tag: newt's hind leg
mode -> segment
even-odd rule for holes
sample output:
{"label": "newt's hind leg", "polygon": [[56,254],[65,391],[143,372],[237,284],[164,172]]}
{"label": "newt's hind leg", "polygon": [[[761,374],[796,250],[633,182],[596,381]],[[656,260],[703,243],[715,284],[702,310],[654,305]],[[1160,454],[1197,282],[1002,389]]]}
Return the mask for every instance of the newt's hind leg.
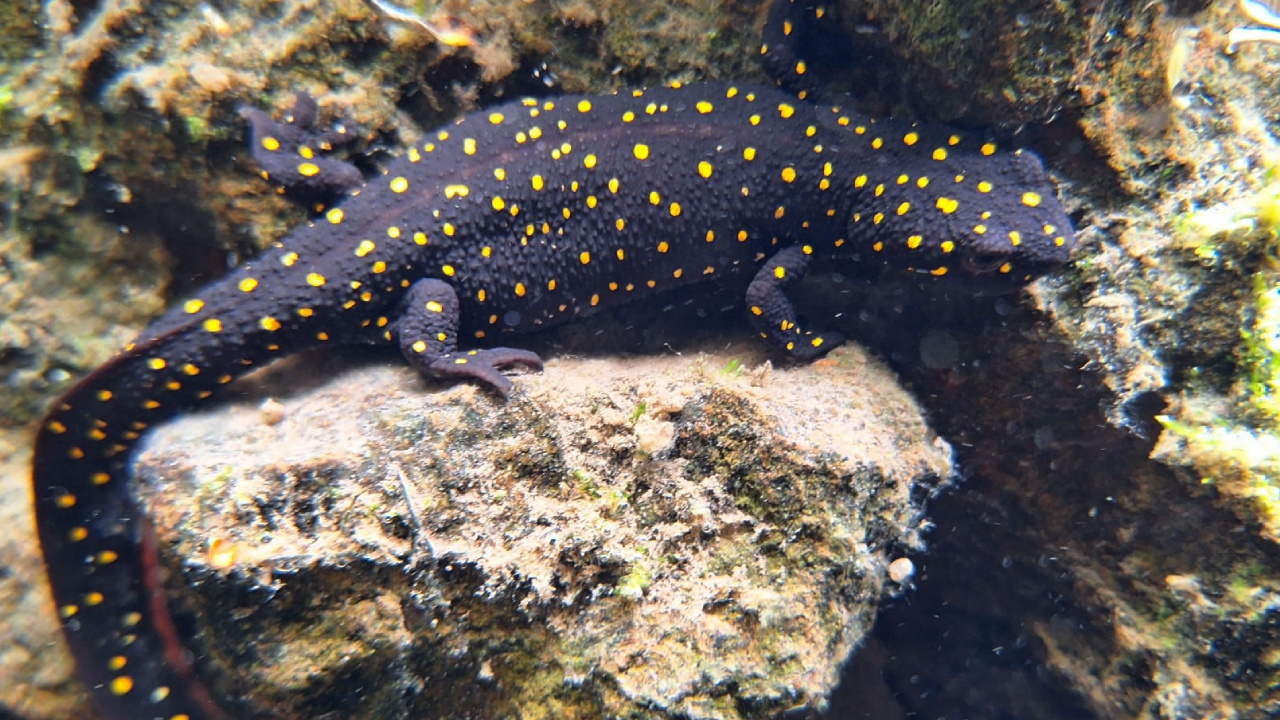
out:
{"label": "newt's hind leg", "polygon": [[422,372],[440,378],[473,380],[489,386],[505,398],[513,385],[500,371],[517,365],[539,372],[544,366],[538,354],[528,351],[503,347],[458,351],[459,304],[454,288],[440,279],[425,279],[417,282],[409,289],[404,313],[394,327],[402,352],[409,363]]}
{"label": "newt's hind leg", "polygon": [[264,178],[274,182],[306,201],[334,199],[343,192],[360,184],[364,178],[355,166],[331,156],[330,151],[354,141],[357,136],[339,124],[325,131],[314,128],[318,111],[315,100],[305,93],[296,93],[293,109],[279,122],[266,113],[253,107],[242,107],[239,114],[249,121],[251,129],[251,152]]}
{"label": "newt's hind leg", "polygon": [[746,298],[751,320],[761,336],[793,360],[810,361],[821,357],[844,342],[844,336],[837,332],[815,333],[802,330],[797,323],[797,315],[784,290],[787,286],[802,279],[807,272],[812,256],[808,247],[792,246],[778,252],[762,266],[748,287]]}

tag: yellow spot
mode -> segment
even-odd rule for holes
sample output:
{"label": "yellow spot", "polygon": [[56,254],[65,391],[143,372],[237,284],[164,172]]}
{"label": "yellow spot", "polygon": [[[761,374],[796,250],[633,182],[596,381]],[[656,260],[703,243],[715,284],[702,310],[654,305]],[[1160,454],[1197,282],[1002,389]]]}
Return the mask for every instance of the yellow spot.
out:
{"label": "yellow spot", "polygon": [[699,162],[698,167],[698,171],[701,177],[706,178],[710,178],[713,173],[713,167],[709,162],[704,160]]}
{"label": "yellow spot", "polygon": [[592,105],[590,101],[586,99],[580,100],[577,105],[577,108],[580,113],[588,113],[592,109]]}
{"label": "yellow spot", "polygon": [[411,146],[408,151],[407,155],[410,161],[414,163],[421,161],[421,155],[416,147]]}
{"label": "yellow spot", "polygon": [[670,204],[669,211],[672,217],[678,217],[681,213],[681,207],[679,203],[674,202]]}
{"label": "yellow spot", "polygon": [[753,125],[758,125],[761,121],[761,116],[758,114],[754,114],[749,117],[749,123]]}
{"label": "yellow spot", "polygon": [[635,120],[635,113],[631,111],[626,111],[622,117],[623,122],[629,123]]}
{"label": "yellow spot", "polygon": [[314,176],[320,172],[318,166],[312,163],[302,163],[298,165],[297,171],[302,175],[308,177]]}
{"label": "yellow spot", "polygon": [[737,238],[739,242],[743,242],[748,239],[748,235],[747,231],[743,230],[739,230],[738,235],[737,233]]}
{"label": "yellow spot", "polygon": [[709,243],[715,241],[715,234],[713,230],[708,230],[705,236],[705,241]]}
{"label": "yellow spot", "polygon": [[987,225],[979,224],[974,226],[973,230],[975,234],[982,235],[987,231]]}
{"label": "yellow spot", "polygon": [[419,245],[427,245],[428,241],[427,237],[425,233],[418,231],[413,236],[414,242]]}
{"label": "yellow spot", "polygon": [[1021,202],[1028,207],[1036,207],[1040,205],[1042,201],[1041,196],[1037,193],[1033,192],[1026,192],[1022,195]]}
{"label": "yellow spot", "polygon": [[465,197],[469,195],[469,186],[458,184],[448,185],[444,189],[446,198],[451,199],[457,197]]}
{"label": "yellow spot", "polygon": [[745,160],[749,161],[753,161],[756,156],[756,149],[753,147],[746,147],[743,151],[743,156]]}
{"label": "yellow spot", "polygon": [[873,217],[873,224],[877,225],[881,223],[885,216],[882,212],[877,212]]}
{"label": "yellow spot", "polygon": [[948,155],[946,149],[940,147],[934,149],[932,153],[932,158],[937,161],[945,161]]}
{"label": "yellow spot", "polygon": [[75,506],[77,501],[76,496],[70,493],[63,493],[55,497],[54,501],[57,506],[62,509],[68,509]]}
{"label": "yellow spot", "polygon": [[273,137],[267,137],[262,140],[262,147],[269,151],[275,151],[279,150],[281,146],[278,140]]}
{"label": "yellow spot", "polygon": [[824,340],[820,337],[816,337],[811,341],[811,345],[816,348],[821,346]]}
{"label": "yellow spot", "polygon": [[254,278],[249,277],[243,279],[239,282],[238,287],[242,292],[252,292],[258,285],[258,281]]}
{"label": "yellow spot", "polygon": [[531,182],[532,188],[536,191],[541,191],[545,187],[544,178],[540,175],[535,175],[531,177]]}
{"label": "yellow spot", "polygon": [[774,269],[774,274],[777,279],[781,279],[785,278],[786,272],[785,267],[779,266]]}
{"label": "yellow spot", "polygon": [[958,208],[958,202],[953,199],[945,197],[939,197],[935,206],[945,214],[949,214],[955,212]]}
{"label": "yellow spot", "polygon": [[590,301],[590,306],[594,306],[598,305],[599,301],[599,294],[592,294]]}
{"label": "yellow spot", "polygon": [[673,273],[673,277],[675,278],[679,278],[681,277],[683,273],[682,269],[676,269]]}
{"label": "yellow spot", "polygon": [[151,358],[148,362],[149,367],[153,370],[159,370],[164,369],[167,365],[166,361],[162,358],[156,357],[158,358]]}
{"label": "yellow spot", "polygon": [[421,340],[416,340],[411,347],[414,351],[418,353],[422,353],[426,351],[427,347],[426,343]]}
{"label": "yellow spot", "polygon": [[96,562],[101,565],[106,565],[114,563],[119,557],[115,551],[109,550],[105,550],[98,553],[95,558]]}
{"label": "yellow spot", "polygon": [[900,174],[896,180],[897,184],[901,185],[906,184],[909,180],[909,176],[906,174]]}
{"label": "yellow spot", "polygon": [[571,212],[570,208],[566,207],[562,209],[563,216],[566,220],[571,218]]}
{"label": "yellow spot", "polygon": [[903,137],[903,141],[905,145],[912,146],[918,142],[919,138],[918,134],[915,132],[909,132]]}
{"label": "yellow spot", "polygon": [[625,221],[622,217],[615,220],[615,226],[618,231],[622,231],[625,227]]}
{"label": "yellow spot", "polygon": [[104,485],[110,482],[110,475],[104,472],[95,472],[90,477],[92,484],[99,486]]}
{"label": "yellow spot", "polygon": [[713,111],[713,106],[710,102],[704,101],[699,101],[695,106],[699,113],[703,114],[707,114]]}
{"label": "yellow spot", "polygon": [[590,260],[591,260],[589,251],[582,251],[579,256],[580,263],[584,265],[589,264]]}
{"label": "yellow spot", "polygon": [[922,236],[918,235],[910,235],[907,240],[907,247],[910,249],[915,249],[919,248],[923,240]]}
{"label": "yellow spot", "polygon": [[148,410],[152,410],[156,409],[160,407],[160,403],[152,399],[148,399],[142,403],[142,407]]}
{"label": "yellow spot", "polygon": [[943,253],[949,253],[954,251],[955,245],[953,241],[948,240],[944,241],[940,244],[940,248]]}
{"label": "yellow spot", "polygon": [[779,206],[775,211],[774,215],[775,219],[781,219],[785,214],[785,206]]}
{"label": "yellow spot", "polygon": [[292,267],[296,262],[299,256],[297,252],[290,251],[281,256],[281,263],[287,267]]}
{"label": "yellow spot", "polygon": [[495,211],[500,211],[505,209],[505,203],[504,199],[498,196],[492,197],[491,204]]}
{"label": "yellow spot", "polygon": [[478,301],[483,302],[487,299],[487,294],[484,289],[480,289],[477,293],[477,297]]}
{"label": "yellow spot", "polygon": [[529,129],[529,137],[535,140],[539,139],[543,135],[541,128],[537,126],[535,126]]}
{"label": "yellow spot", "polygon": [[376,248],[376,244],[366,238],[359,243],[355,250],[355,255],[359,257],[365,257]]}
{"label": "yellow spot", "polygon": [[109,659],[107,665],[110,670],[114,671],[118,671],[124,668],[127,663],[127,659],[123,656],[118,655]]}
{"label": "yellow spot", "polygon": [[451,223],[445,223],[442,228],[442,230],[446,236],[452,236],[455,234],[456,230],[455,226]]}
{"label": "yellow spot", "polygon": [[874,138],[871,144],[874,149],[880,149],[883,145],[883,140],[880,137]]}
{"label": "yellow spot", "polygon": [[807,67],[804,61],[798,61],[795,67],[796,74],[801,75],[805,74]]}
{"label": "yellow spot", "polygon": [[428,301],[425,305],[426,309],[431,312],[438,313],[443,312],[443,306],[439,302],[432,300],[434,301]]}
{"label": "yellow spot", "polygon": [[376,274],[380,274],[385,272],[387,266],[384,261],[379,260],[374,263],[371,268],[372,272]]}
{"label": "yellow spot", "polygon": [[476,152],[476,141],[472,138],[465,138],[464,140],[463,147],[464,153],[468,155],[474,155]]}
{"label": "yellow spot", "polygon": [[993,187],[991,183],[986,181],[980,181],[977,186],[978,190],[983,193],[987,193],[991,191]]}
{"label": "yellow spot", "polygon": [[823,165],[823,173],[824,177],[828,177],[833,174],[833,167],[832,163],[828,162]]}
{"label": "yellow spot", "polygon": [[909,210],[910,206],[909,202],[902,202],[898,207],[896,212],[900,216],[906,214]]}
{"label": "yellow spot", "polygon": [[526,142],[528,138],[524,131],[518,131],[515,136],[517,143],[522,144]]}
{"label": "yellow spot", "polygon": [[109,684],[109,688],[111,693],[118,696],[122,696],[128,694],[132,689],[134,684],[132,678],[128,676],[120,676],[113,679]]}
{"label": "yellow spot", "polygon": [[669,249],[669,244],[665,241],[660,241],[657,247],[659,253],[666,253]]}
{"label": "yellow spot", "polygon": [[796,172],[794,168],[790,167],[786,167],[781,172],[781,176],[784,182],[790,183],[794,181],[796,177]]}
{"label": "yellow spot", "polygon": [[326,213],[326,219],[332,224],[338,225],[343,220],[344,212],[339,208],[333,208]]}
{"label": "yellow spot", "polygon": [[930,271],[930,274],[937,277],[940,277],[944,275],[948,272],[948,268],[944,266],[936,268]]}
{"label": "yellow spot", "polygon": [[524,297],[526,293],[526,286],[522,283],[517,283],[514,288],[515,294],[519,297]]}
{"label": "yellow spot", "polygon": [[1022,238],[1021,235],[1018,231],[1009,231],[1009,237],[1013,246],[1020,246]]}
{"label": "yellow spot", "polygon": [[594,195],[588,195],[586,199],[586,203],[588,208],[593,209],[597,207],[598,201],[597,197]]}
{"label": "yellow spot", "polygon": [[311,272],[305,277],[308,284],[314,287],[321,287],[325,285],[327,281],[326,277],[316,272]]}
{"label": "yellow spot", "polygon": [[649,156],[649,148],[646,144],[640,143],[634,144],[633,153],[637,160],[646,160]]}
{"label": "yellow spot", "polygon": [[197,299],[193,299],[187,301],[184,305],[185,312],[192,314],[198,313],[204,306],[204,301]]}
{"label": "yellow spot", "polygon": [[795,109],[792,105],[784,103],[777,106],[781,117],[785,119],[792,117],[794,115]]}
{"label": "yellow spot", "polygon": [[216,318],[210,318],[204,322],[203,326],[206,331],[213,333],[220,332],[222,329],[222,322]]}
{"label": "yellow spot", "polygon": [[989,156],[995,153],[996,147],[994,143],[986,143],[981,146],[980,151],[984,156]]}
{"label": "yellow spot", "polygon": [[405,192],[409,186],[407,179],[403,177],[397,177],[392,179],[389,185],[390,189],[397,194]]}
{"label": "yellow spot", "polygon": [[259,323],[262,328],[269,331],[278,331],[281,327],[280,322],[274,318],[269,316],[264,316]]}
{"label": "yellow spot", "polygon": [[929,181],[927,177],[921,177],[917,179],[916,183],[919,188],[924,188],[928,185]]}
{"label": "yellow spot", "polygon": [[616,194],[619,188],[619,182],[618,178],[611,178],[608,183],[608,188],[610,192]]}
{"label": "yellow spot", "polygon": [[860,175],[855,178],[854,185],[857,188],[861,188],[865,186],[868,181],[868,177],[865,175]]}
{"label": "yellow spot", "polygon": [[589,154],[584,157],[583,162],[585,169],[593,169],[597,164],[597,156],[593,154]]}
{"label": "yellow spot", "polygon": [[81,542],[88,538],[88,530],[84,527],[74,527],[68,533],[68,539],[73,542]]}
{"label": "yellow spot", "polygon": [[660,194],[656,191],[652,191],[649,195],[649,199],[651,203],[655,206],[661,204],[661,198]]}
{"label": "yellow spot", "polygon": [[553,291],[556,289],[557,283],[555,279],[548,280],[547,287],[548,291]]}

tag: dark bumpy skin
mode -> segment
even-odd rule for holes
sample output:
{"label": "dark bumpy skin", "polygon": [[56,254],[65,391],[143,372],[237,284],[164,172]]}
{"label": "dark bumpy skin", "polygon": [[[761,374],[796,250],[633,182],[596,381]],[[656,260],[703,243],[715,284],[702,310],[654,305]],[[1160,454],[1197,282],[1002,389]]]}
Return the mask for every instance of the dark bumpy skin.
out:
{"label": "dark bumpy skin", "polygon": [[[462,350],[679,286],[711,281],[740,285],[755,329],[782,354],[800,360],[815,359],[841,342],[839,335],[801,329],[784,291],[817,260],[850,259],[967,283],[983,291],[1011,290],[1064,261],[1073,242],[1071,230],[1038,161],[1030,153],[1005,151],[947,128],[872,120],[832,107],[807,105],[773,89],[717,83],[598,97],[576,96],[514,102],[464,117],[418,144],[317,221],[297,229],[276,248],[181,305],[56,403],[38,432],[33,481],[39,532],[51,584],[78,670],[108,720],[196,720],[225,717],[190,669],[157,585],[154,547],[129,491],[128,461],[141,434],[257,366],[316,344],[397,343],[411,364],[430,375],[480,382],[504,395],[512,388],[500,369],[542,367],[536,354],[509,348]],[[304,98],[292,121],[279,124],[251,110],[254,156],[269,177],[305,181],[311,191],[331,189],[357,177],[349,167],[319,156],[336,139],[307,133],[315,109]],[[775,24],[795,19],[791,10],[773,13],[772,36],[785,37]]]}

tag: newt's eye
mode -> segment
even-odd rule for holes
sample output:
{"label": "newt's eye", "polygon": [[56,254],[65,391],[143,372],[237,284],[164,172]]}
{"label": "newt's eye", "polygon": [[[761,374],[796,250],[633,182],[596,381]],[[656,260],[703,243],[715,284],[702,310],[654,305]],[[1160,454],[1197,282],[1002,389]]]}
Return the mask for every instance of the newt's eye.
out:
{"label": "newt's eye", "polygon": [[1001,253],[991,252],[986,253],[976,253],[969,255],[964,258],[964,265],[972,272],[980,274],[995,271],[1007,261],[1007,255]]}

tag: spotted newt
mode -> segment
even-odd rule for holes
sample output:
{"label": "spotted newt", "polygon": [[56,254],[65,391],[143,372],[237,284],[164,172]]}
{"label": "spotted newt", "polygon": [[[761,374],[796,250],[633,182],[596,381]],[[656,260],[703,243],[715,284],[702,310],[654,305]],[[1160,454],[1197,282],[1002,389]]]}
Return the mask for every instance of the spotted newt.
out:
{"label": "spotted newt", "polygon": [[[865,117],[834,106],[812,104],[775,88],[725,82],[518,101],[470,114],[427,136],[369,180],[324,152],[334,139],[311,132],[314,109],[305,98],[285,123],[250,110],[253,156],[269,178],[316,188],[351,186],[342,202],[289,234],[274,248],[178,306],[55,403],[37,432],[33,481],[39,535],[49,578],[78,673],[108,720],[203,720],[226,717],[219,702],[193,672],[157,583],[156,550],[130,490],[129,462],[140,438],[156,424],[194,406],[254,367],[314,346],[372,342],[398,345],[408,363],[430,376],[476,382],[505,397],[512,389],[507,368],[541,369],[539,356],[494,341],[682,286],[712,282],[741,289],[747,317],[761,338],[783,356],[805,362],[841,344],[839,333],[802,328],[785,291],[816,264],[850,260],[995,291],[1012,290],[1061,263],[1074,243],[1071,227],[1037,158],[953,129]],[[796,14],[813,6],[780,0],[766,28],[766,43],[784,53]],[[780,63],[792,81],[806,69],[786,55]]]}

